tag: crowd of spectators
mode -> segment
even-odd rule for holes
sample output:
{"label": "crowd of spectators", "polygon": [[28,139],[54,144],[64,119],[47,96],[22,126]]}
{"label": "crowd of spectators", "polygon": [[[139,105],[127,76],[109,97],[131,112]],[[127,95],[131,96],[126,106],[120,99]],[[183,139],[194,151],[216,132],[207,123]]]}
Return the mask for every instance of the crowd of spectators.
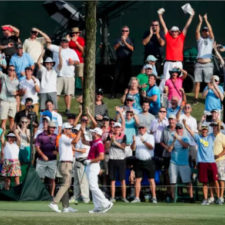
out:
{"label": "crowd of spectators", "polygon": [[[145,62],[141,71],[137,76],[131,77],[131,61],[134,45],[129,35],[131,31],[127,25],[122,27],[121,35],[115,42],[114,47],[117,57],[114,80],[111,85],[113,97],[122,92],[121,105],[115,107],[116,118],[109,118],[107,106],[103,100],[103,88],[96,89],[95,106],[94,116],[90,113],[88,107],[86,114],[82,112],[82,107],[75,113],[71,113],[71,99],[75,91],[75,76],[79,76],[83,83],[85,39],[80,36],[80,31],[78,27],[72,28],[68,35],[62,37],[60,45],[52,44],[50,37],[38,28],[32,28],[30,35],[22,44],[19,29],[11,25],[2,25],[3,37],[0,41],[0,75],[1,87],[0,91],[1,147],[1,174],[5,179],[5,189],[9,191],[11,178],[15,178],[15,184],[20,185],[21,165],[28,163],[32,157],[38,175],[44,181],[48,181],[49,192],[56,204],[61,200],[65,212],[73,212],[68,203],[82,201],[87,204],[91,199],[89,188],[97,193],[93,186],[93,177],[87,176],[85,169],[87,164],[95,163],[89,153],[90,147],[94,133],[104,143],[104,161],[101,154],[101,167],[100,176],[105,194],[113,202],[120,198],[116,189],[120,181],[121,191],[121,200],[126,203],[137,203],[141,201],[143,183],[145,187],[145,199],[151,198],[152,203],[157,204],[157,185],[164,185],[166,189],[166,201],[172,201],[175,197],[175,187],[177,183],[183,183],[187,188],[190,201],[194,203],[193,182],[193,174],[197,169],[199,182],[203,184],[203,198],[202,205],[207,205],[215,201],[218,204],[224,204],[225,159],[225,126],[221,120],[223,110],[222,103],[224,96],[224,91],[220,83],[220,77],[213,74],[212,52],[213,48],[223,67],[224,63],[214,39],[213,31],[206,14],[203,16],[199,15],[199,22],[196,29],[196,37],[198,52],[194,71],[195,89],[195,97],[193,104],[198,104],[198,99],[200,88],[200,83],[204,81],[206,85],[202,93],[205,100],[205,108],[199,125],[192,114],[192,104],[187,101],[183,85],[188,73],[183,68],[183,50],[188,29],[194,17],[195,13],[193,8],[182,31],[176,25],[168,29],[163,17],[164,9],[158,9],[159,20],[153,20],[148,31],[144,33],[142,43],[145,49]],[[64,94],[67,120],[63,122],[62,116],[58,111],[59,107],[57,97]],[[63,178],[63,182],[56,195],[57,178]],[[71,185],[72,178],[71,169],[73,173],[73,195],[69,196],[68,190]],[[45,49],[52,51],[52,57],[45,57]],[[162,69],[163,56],[161,51],[165,47],[165,60]],[[35,155],[31,151],[31,144],[35,145]],[[201,29],[204,21],[206,25]],[[210,194],[208,197],[208,186]]]}

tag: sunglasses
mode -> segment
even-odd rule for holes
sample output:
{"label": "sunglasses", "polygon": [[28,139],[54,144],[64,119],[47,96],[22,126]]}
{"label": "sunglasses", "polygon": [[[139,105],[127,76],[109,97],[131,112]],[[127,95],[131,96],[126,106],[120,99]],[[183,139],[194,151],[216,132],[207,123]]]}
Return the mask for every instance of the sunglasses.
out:
{"label": "sunglasses", "polygon": [[146,70],[152,70],[152,68],[146,68]]}
{"label": "sunglasses", "polygon": [[8,71],[15,71],[15,69],[8,69]]}
{"label": "sunglasses", "polygon": [[178,129],[182,129],[184,128],[178,127],[175,128]]}
{"label": "sunglasses", "polygon": [[161,113],[166,113],[166,111],[158,111]]}
{"label": "sunglasses", "polygon": [[29,122],[27,121],[21,121],[21,123],[25,123],[25,124]]}
{"label": "sunglasses", "polygon": [[85,119],[81,119],[81,122],[87,122],[89,121]]}
{"label": "sunglasses", "polygon": [[72,34],[79,34],[81,32],[72,32]]}
{"label": "sunglasses", "polygon": [[140,127],[137,129],[144,129],[146,127]]}
{"label": "sunglasses", "polygon": [[160,26],[157,24],[152,24],[152,26]]}
{"label": "sunglasses", "polygon": [[129,32],[129,30],[122,30],[122,32]]}

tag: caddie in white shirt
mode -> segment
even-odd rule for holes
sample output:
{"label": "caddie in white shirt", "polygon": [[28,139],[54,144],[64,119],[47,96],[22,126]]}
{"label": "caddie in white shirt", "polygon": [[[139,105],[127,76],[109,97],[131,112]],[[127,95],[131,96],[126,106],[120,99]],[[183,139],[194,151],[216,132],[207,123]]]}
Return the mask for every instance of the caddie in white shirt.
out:
{"label": "caddie in white shirt", "polygon": [[[48,49],[53,52],[53,61],[55,61],[55,69],[58,73],[57,86],[57,95],[61,95],[61,93],[64,93],[65,95],[66,113],[69,113],[71,104],[71,98],[74,94],[75,86],[75,65],[79,64],[79,58],[75,51],[69,48],[68,40],[66,38],[62,38],[61,41],[60,46],[55,45],[51,44],[48,44]],[[59,55],[59,51],[61,45],[61,48],[62,66],[60,70],[57,69],[60,62]]]}
{"label": "caddie in white shirt", "polygon": [[154,155],[154,148],[155,144],[154,137],[153,135],[147,133],[146,125],[141,123],[138,127],[138,134],[137,136],[133,136],[133,141],[131,145],[131,149],[136,152],[135,153],[136,160],[135,169],[136,180],[135,183],[135,195],[136,193],[135,199],[130,203],[138,203],[140,202],[140,198],[141,182],[145,171],[147,174],[150,185],[150,189],[152,194],[152,201],[155,205],[157,203],[156,194],[156,188],[154,176],[155,174],[155,164],[153,159]]}

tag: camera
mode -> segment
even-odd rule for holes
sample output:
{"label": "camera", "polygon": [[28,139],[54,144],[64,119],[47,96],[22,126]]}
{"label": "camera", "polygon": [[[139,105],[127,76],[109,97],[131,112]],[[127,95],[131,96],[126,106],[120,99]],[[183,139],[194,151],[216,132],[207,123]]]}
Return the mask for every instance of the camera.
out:
{"label": "camera", "polygon": [[206,122],[211,122],[212,120],[212,115],[206,115]]}

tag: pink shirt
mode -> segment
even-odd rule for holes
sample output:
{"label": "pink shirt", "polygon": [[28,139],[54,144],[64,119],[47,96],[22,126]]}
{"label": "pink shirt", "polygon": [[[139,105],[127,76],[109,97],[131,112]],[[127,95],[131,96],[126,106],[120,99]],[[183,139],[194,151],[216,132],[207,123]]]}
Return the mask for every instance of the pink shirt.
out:
{"label": "pink shirt", "polygon": [[[169,78],[165,83],[165,86],[169,87],[168,88],[168,100],[171,100],[174,96],[178,98],[178,100],[181,100],[182,98],[182,92],[180,90],[182,88],[183,80],[182,78],[178,77],[174,83],[173,85],[171,78],[170,80]],[[174,85],[175,83],[176,88],[175,89]],[[178,94],[180,93],[180,95]],[[178,92],[179,90],[179,93]]]}
{"label": "pink shirt", "polygon": [[104,146],[101,139],[96,139],[98,140],[91,141],[90,144],[91,146],[87,159],[94,159],[98,157],[100,153],[104,153]]}

